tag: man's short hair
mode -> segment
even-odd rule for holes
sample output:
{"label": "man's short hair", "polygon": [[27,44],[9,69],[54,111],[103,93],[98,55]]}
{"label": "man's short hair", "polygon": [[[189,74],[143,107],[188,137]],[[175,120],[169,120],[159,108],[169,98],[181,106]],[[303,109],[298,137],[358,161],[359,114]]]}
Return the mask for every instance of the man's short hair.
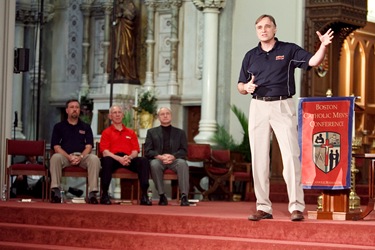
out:
{"label": "man's short hair", "polygon": [[171,113],[172,113],[171,109],[167,107],[160,107],[157,111],[157,115],[159,115],[159,113],[162,109],[166,109]]}
{"label": "man's short hair", "polygon": [[276,24],[275,18],[273,16],[266,14],[264,14],[262,15],[256,19],[255,24],[255,25],[259,23],[263,18],[268,18],[272,21],[270,22],[273,22],[276,28],[277,25]]}
{"label": "man's short hair", "polygon": [[110,113],[111,113],[113,108],[116,107],[117,107],[122,111],[120,112],[124,112],[122,106],[123,105],[118,104],[114,104],[110,107],[109,112]]}
{"label": "man's short hair", "polygon": [[65,107],[68,108],[69,104],[72,102],[77,102],[79,105],[80,107],[80,102],[76,99],[68,99],[70,100],[66,101]]}

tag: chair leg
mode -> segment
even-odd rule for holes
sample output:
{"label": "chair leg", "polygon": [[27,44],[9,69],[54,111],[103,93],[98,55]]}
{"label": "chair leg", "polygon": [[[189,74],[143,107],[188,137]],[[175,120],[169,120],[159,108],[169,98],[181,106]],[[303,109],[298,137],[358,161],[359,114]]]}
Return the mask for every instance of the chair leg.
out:
{"label": "chair leg", "polygon": [[131,196],[130,200],[131,198],[131,203],[133,203],[133,201],[134,195],[133,197],[134,193],[133,194],[134,190],[134,185],[133,184],[135,183],[132,183],[131,188]]}
{"label": "chair leg", "polygon": [[229,184],[229,192],[232,193],[233,193],[233,186],[234,180],[231,178],[230,177]]}
{"label": "chair leg", "polygon": [[89,191],[88,186],[88,182],[89,184],[88,179],[88,177],[86,177],[86,195],[87,199],[89,196],[88,189]]}
{"label": "chair leg", "polygon": [[43,203],[45,198],[46,192],[46,181],[44,181],[46,180],[42,181],[42,201]]}
{"label": "chair leg", "polygon": [[137,192],[137,204],[139,204],[140,200],[140,191],[141,193],[140,188],[140,183],[138,179],[137,181],[137,187],[138,185]]}
{"label": "chair leg", "polygon": [[8,201],[10,198],[10,186],[9,184],[10,180],[11,180],[9,175],[7,175],[7,178],[5,182],[6,192],[6,200]]}

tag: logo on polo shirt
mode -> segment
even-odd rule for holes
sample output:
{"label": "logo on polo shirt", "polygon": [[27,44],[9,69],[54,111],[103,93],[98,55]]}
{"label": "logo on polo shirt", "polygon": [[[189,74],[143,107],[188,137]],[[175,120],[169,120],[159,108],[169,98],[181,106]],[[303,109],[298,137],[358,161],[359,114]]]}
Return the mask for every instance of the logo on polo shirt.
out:
{"label": "logo on polo shirt", "polygon": [[284,60],[284,55],[278,55],[280,56],[276,56],[276,60]]}
{"label": "logo on polo shirt", "polygon": [[85,134],[85,130],[79,130],[79,134]]}

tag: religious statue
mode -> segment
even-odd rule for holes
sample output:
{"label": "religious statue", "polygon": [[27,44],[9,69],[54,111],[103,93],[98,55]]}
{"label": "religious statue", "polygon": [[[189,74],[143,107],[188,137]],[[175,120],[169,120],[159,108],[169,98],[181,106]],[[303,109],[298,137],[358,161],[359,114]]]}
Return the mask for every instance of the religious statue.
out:
{"label": "religious statue", "polygon": [[[118,3],[116,7],[116,25],[114,31],[114,40],[109,48],[109,58],[107,68],[107,72],[111,74],[112,60],[113,57],[114,61],[114,80],[118,81],[121,80],[127,81],[132,80],[138,80],[138,76],[136,64],[136,42],[135,38],[136,28],[136,17],[137,11],[135,6],[132,0],[118,0]],[[115,49],[113,52],[112,46],[115,45]]]}

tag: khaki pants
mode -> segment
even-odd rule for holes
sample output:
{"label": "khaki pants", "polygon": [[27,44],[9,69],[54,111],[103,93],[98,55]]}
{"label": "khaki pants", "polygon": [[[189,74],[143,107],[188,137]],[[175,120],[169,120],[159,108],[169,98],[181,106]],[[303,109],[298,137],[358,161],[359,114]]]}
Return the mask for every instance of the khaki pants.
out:
{"label": "khaki pants", "polygon": [[[88,170],[88,191],[90,192],[94,191],[98,191],[98,179],[101,166],[99,158],[95,155],[91,154],[87,154],[81,161],[79,166],[77,166]],[[62,174],[62,170],[64,167],[71,166],[67,158],[61,154],[56,153],[51,156],[50,162],[51,184],[51,188],[60,188]]]}
{"label": "khaki pants", "polygon": [[262,100],[258,100],[252,99],[249,112],[249,137],[252,156],[252,167],[254,183],[254,189],[257,201],[256,203],[257,209],[268,213],[272,213],[272,204],[269,198],[270,156],[270,141],[272,130],[276,136],[278,141],[282,157],[283,167],[283,176],[287,186],[287,191],[289,199],[289,204],[288,209],[290,213],[295,210],[304,211],[305,207],[303,190],[301,182],[301,166],[299,158],[300,150],[298,143],[297,124],[297,120],[294,100],[290,98],[285,100],[267,102]]}

